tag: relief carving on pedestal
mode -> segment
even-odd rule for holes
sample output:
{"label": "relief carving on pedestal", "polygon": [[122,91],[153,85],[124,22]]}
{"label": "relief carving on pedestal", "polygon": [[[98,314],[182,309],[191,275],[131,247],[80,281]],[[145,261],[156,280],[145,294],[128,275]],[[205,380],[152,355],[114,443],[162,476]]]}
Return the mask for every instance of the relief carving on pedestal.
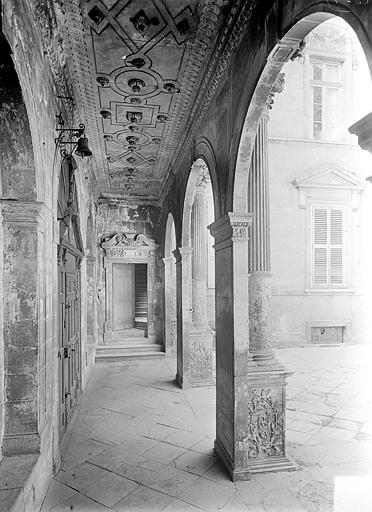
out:
{"label": "relief carving on pedestal", "polygon": [[212,356],[211,349],[203,343],[194,342],[191,349],[190,358],[190,370],[191,376],[197,379],[210,379],[212,371]]}
{"label": "relief carving on pedestal", "polygon": [[277,456],[284,455],[284,422],[283,399],[283,392],[281,388],[277,389],[263,388],[252,388],[248,401],[248,418],[247,425],[238,432],[238,443],[239,449],[247,450],[247,454],[248,458],[255,458],[265,456]]}

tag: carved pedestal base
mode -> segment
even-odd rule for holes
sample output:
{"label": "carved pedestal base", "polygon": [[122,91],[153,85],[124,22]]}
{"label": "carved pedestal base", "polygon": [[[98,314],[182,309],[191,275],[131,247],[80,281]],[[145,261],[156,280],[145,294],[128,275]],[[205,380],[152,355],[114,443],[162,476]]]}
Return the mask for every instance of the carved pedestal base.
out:
{"label": "carved pedestal base", "polygon": [[235,423],[231,432],[233,439],[228,439],[217,434],[217,438],[215,442],[215,450],[227,469],[233,481],[238,480],[249,480],[252,474],[272,471],[295,470],[296,466],[285,453],[285,389],[287,372],[279,370],[253,370],[243,378],[239,377],[240,382],[236,382]]}
{"label": "carved pedestal base", "polygon": [[203,329],[192,329],[188,337],[188,353],[184,363],[184,373],[182,378],[178,373],[176,377],[177,382],[181,388],[186,389],[192,387],[216,385],[213,372],[213,331],[207,327]]}

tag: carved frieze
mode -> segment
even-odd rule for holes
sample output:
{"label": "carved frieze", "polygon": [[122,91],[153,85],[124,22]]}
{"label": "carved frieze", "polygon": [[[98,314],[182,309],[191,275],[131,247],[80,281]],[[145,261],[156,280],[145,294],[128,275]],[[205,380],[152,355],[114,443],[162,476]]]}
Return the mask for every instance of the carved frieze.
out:
{"label": "carved frieze", "polygon": [[267,456],[277,456],[284,455],[284,407],[283,392],[282,388],[252,388],[248,397],[247,406],[248,409],[247,422],[238,432],[238,443],[239,449],[248,451],[246,452],[249,459]]}
{"label": "carved frieze", "polygon": [[120,257],[124,258],[128,257],[132,258],[139,257],[149,257],[152,252],[156,247],[155,242],[142,234],[132,233],[128,232],[126,233],[118,233],[114,235],[108,240],[102,242],[101,246],[106,256],[111,257]]}

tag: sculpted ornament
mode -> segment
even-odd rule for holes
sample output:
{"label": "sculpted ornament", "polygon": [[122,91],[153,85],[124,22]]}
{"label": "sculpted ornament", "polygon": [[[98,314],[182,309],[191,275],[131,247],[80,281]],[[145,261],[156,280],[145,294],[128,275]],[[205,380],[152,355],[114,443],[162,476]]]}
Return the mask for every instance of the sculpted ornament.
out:
{"label": "sculpted ornament", "polygon": [[191,374],[194,378],[199,379],[203,379],[210,378],[212,372],[211,357],[211,350],[205,345],[201,343],[195,342],[192,346],[190,357],[190,368]]}
{"label": "sculpted ornament", "polygon": [[107,256],[115,257],[138,256],[147,256],[151,250],[155,249],[156,245],[153,241],[144,235],[131,232],[123,233],[114,234],[109,240],[102,242],[101,246]]}
{"label": "sculpted ornament", "polygon": [[248,238],[248,229],[250,224],[247,222],[242,221],[244,222],[233,222],[231,223],[232,229],[232,238]]}
{"label": "sculpted ornament", "polygon": [[241,429],[238,435],[238,444],[240,449],[247,450],[247,454],[248,458],[255,458],[263,456],[277,456],[284,455],[284,419],[282,389],[252,388],[248,400],[248,415],[247,424],[244,429]]}

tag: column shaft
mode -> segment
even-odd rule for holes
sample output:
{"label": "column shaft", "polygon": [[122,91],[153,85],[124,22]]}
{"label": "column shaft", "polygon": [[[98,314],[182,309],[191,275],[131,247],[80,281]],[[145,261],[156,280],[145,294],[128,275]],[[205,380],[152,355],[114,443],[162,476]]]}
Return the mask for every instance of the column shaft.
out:
{"label": "column shaft", "polygon": [[269,211],[268,164],[268,140],[267,127],[268,117],[265,111],[260,121],[257,132],[253,151],[249,178],[248,193],[248,203],[249,211],[254,214],[251,230],[251,234],[248,246],[248,262],[250,277],[249,309],[250,315],[250,349],[254,355],[254,359],[261,364],[273,364],[274,356],[270,348],[271,284],[270,236]]}
{"label": "column shaft", "polygon": [[195,328],[202,328],[207,329],[208,325],[206,300],[207,296],[207,207],[205,192],[205,183],[202,183],[197,187],[192,210],[192,244],[193,248],[192,269],[193,287],[192,285],[193,307],[193,324]]}

